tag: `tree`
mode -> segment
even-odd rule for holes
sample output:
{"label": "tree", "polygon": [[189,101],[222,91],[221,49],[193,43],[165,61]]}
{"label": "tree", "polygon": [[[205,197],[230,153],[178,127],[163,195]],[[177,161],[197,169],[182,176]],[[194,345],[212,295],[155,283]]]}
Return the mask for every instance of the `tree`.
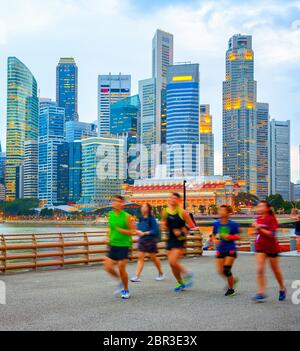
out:
{"label": "tree", "polygon": [[242,193],[237,194],[234,199],[235,207],[239,207],[240,205],[249,206],[256,206],[259,202],[259,198],[253,194],[241,192]]}
{"label": "tree", "polygon": [[285,204],[285,202],[281,195],[279,194],[274,194],[276,195],[271,195],[267,197],[267,200],[275,210],[276,212],[280,209],[283,209]]}

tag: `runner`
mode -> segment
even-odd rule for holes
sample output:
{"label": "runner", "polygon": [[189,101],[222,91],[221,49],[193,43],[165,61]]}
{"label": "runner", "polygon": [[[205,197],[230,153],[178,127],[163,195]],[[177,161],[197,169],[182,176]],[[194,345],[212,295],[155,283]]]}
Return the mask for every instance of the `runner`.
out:
{"label": "runner", "polygon": [[152,213],[153,213],[152,207],[150,204],[146,204],[141,207],[141,216],[137,225],[137,233],[140,237],[138,243],[138,250],[139,250],[137,267],[136,274],[131,280],[133,282],[141,282],[140,277],[144,267],[144,261],[146,256],[148,255],[155,265],[157,269],[159,274],[156,280],[161,281],[165,279],[162,269],[160,260],[157,256],[158,251],[157,244],[158,237],[159,233],[159,229],[158,224]]}
{"label": "runner", "polygon": [[232,268],[237,257],[237,250],[235,241],[239,239],[240,232],[239,225],[235,222],[230,219],[230,215],[231,211],[230,207],[226,205],[222,205],[219,209],[219,220],[214,223],[213,231],[213,235],[216,239],[217,235],[218,237],[216,241],[217,247],[217,253],[216,257],[217,271],[228,283],[228,288],[224,296],[233,296],[236,294],[235,290],[235,286],[238,280],[238,279],[233,276],[232,272]]}
{"label": "runner", "polygon": [[168,207],[163,211],[162,218],[162,227],[168,231],[168,240],[167,244],[168,256],[168,260],[173,273],[177,281],[175,291],[181,291],[193,285],[193,274],[188,272],[179,262],[184,254],[185,250],[186,237],[188,233],[187,225],[191,230],[195,227],[187,211],[183,210],[180,204],[181,202],[181,196],[177,193],[173,193],[170,198]]}
{"label": "runner", "polygon": [[295,227],[296,243],[296,249],[298,254],[300,254],[300,215],[299,213],[296,215],[291,217],[296,221],[295,223]]}
{"label": "runner", "polygon": [[285,301],[287,292],[284,281],[283,275],[280,268],[279,261],[279,245],[276,236],[276,232],[278,228],[278,223],[270,204],[266,201],[262,201],[258,204],[257,209],[258,217],[253,225],[256,236],[256,250],[257,272],[257,276],[258,292],[254,299],[257,302],[265,302],[267,296],[265,295],[266,285],[265,268],[267,259],[269,260],[271,268],[279,285],[280,290],[279,293],[279,301]]}
{"label": "runner", "polygon": [[[134,223],[130,215],[124,211],[125,199],[121,196],[116,196],[112,202],[113,211],[110,212],[108,221],[109,225],[109,253],[105,260],[105,268],[108,273],[117,279],[121,281],[114,295],[121,295],[122,299],[129,299],[130,295],[128,287],[128,274],[126,270],[126,266],[128,262],[129,250],[132,245],[132,236],[135,235],[135,228]],[[115,268],[116,264],[118,267],[118,272]]]}

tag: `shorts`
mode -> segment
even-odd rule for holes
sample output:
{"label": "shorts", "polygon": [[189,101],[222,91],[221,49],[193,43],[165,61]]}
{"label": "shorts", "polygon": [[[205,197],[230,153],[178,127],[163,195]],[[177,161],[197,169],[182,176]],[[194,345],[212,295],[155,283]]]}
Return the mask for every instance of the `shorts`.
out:
{"label": "shorts", "polygon": [[295,235],[300,237],[300,232],[295,232]]}
{"label": "shorts", "polygon": [[264,252],[260,250],[256,251],[256,253],[264,253],[267,257],[272,258],[277,258],[279,255],[279,253],[270,253]]}
{"label": "shorts", "polygon": [[138,249],[140,252],[149,253],[158,253],[157,242],[157,240],[155,239],[149,239],[145,240],[140,240],[138,243]]}
{"label": "shorts", "polygon": [[173,241],[168,241],[167,244],[167,250],[169,251],[173,249],[184,249],[185,247],[185,241],[173,240],[175,241],[171,240]]}
{"label": "shorts", "polygon": [[121,261],[129,258],[129,252],[130,248],[128,247],[124,247],[110,246],[109,249],[109,253],[108,251],[107,257],[114,261]]}
{"label": "shorts", "polygon": [[226,252],[217,252],[216,257],[218,259],[225,259],[227,257],[237,258],[237,252],[234,250]]}

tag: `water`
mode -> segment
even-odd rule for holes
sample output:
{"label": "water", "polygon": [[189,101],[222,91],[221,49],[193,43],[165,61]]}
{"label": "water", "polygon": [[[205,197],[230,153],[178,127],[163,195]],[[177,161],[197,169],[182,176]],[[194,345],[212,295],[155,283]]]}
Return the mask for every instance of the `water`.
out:
{"label": "water", "polygon": [[[71,225],[45,224],[43,222],[42,226],[40,223],[34,224],[12,224],[2,223],[0,226],[0,234],[32,234],[55,233],[59,233],[82,232],[96,232],[103,231],[104,227],[100,225],[86,224]],[[294,234],[294,229],[280,228],[278,232],[278,237],[288,237]],[[212,227],[202,227],[201,225],[200,229],[204,236],[205,237],[212,233]],[[251,235],[251,228],[242,228],[242,236],[246,238]]]}

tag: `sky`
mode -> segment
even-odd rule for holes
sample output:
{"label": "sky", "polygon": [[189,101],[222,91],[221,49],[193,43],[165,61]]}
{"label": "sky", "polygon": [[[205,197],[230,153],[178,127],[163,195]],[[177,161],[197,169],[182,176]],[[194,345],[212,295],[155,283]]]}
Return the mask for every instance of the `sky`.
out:
{"label": "sky", "polygon": [[0,0],[0,138],[5,149],[7,56],[16,56],[27,65],[37,79],[41,97],[49,97],[55,100],[55,70],[60,57],[71,56],[75,58],[79,69],[79,113],[81,121],[94,122],[97,117],[97,78],[98,74],[117,73],[132,74],[133,93],[137,93],[138,81],[151,77],[151,52],[152,38],[158,28],[174,34],[175,62],[190,61],[200,64],[201,82],[201,91],[200,102],[210,104],[214,122],[216,161],[216,173],[222,173],[222,82],[225,78],[225,54],[230,36],[238,33],[252,35],[255,54],[255,78],[258,83],[258,102],[269,102],[271,118],[282,120],[291,120],[292,156],[292,178],[295,182],[300,178],[299,171],[298,152],[300,137],[300,1],[271,1],[186,0],[4,0]]}

